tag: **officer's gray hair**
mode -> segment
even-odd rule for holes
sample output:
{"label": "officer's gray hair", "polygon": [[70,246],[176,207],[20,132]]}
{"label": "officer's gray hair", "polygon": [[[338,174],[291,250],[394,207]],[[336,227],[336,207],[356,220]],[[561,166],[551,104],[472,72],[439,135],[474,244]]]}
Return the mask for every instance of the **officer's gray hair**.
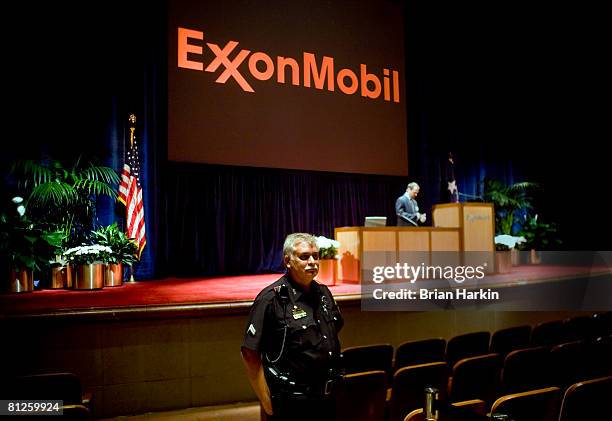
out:
{"label": "officer's gray hair", "polygon": [[306,243],[312,246],[316,247],[317,245],[316,237],[310,234],[306,233],[292,233],[287,236],[284,242],[283,251],[283,256],[291,256],[293,255],[296,244],[302,243]]}
{"label": "officer's gray hair", "polygon": [[420,188],[418,184],[416,182],[412,182],[407,185],[407,190],[413,191],[416,188]]}

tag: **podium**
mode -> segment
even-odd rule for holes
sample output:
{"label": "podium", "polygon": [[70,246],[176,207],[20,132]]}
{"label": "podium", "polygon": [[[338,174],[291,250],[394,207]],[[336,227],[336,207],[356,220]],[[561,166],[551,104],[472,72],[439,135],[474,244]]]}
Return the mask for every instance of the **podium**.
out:
{"label": "podium", "polygon": [[417,265],[422,263],[434,266],[461,265],[477,267],[485,264],[484,273],[491,273],[495,272],[495,247],[494,242],[495,222],[493,205],[488,203],[467,203],[435,204],[432,211],[433,227],[347,227],[335,228],[335,239],[340,242],[339,253],[341,257],[337,265],[338,280],[345,283],[361,283],[362,271],[367,272],[376,266],[392,266],[399,262],[406,262]]}
{"label": "podium", "polygon": [[461,249],[464,253],[464,265],[481,265],[484,256],[487,264],[487,273],[495,272],[495,246],[494,241],[495,227],[494,208],[492,203],[470,202],[463,203],[451,203],[434,205],[432,211],[433,227],[458,228],[460,233]]}

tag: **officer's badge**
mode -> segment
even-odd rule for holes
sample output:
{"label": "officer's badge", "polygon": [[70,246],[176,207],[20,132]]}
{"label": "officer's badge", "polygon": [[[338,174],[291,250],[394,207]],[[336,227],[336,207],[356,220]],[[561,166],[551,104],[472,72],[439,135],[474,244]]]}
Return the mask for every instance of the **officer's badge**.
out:
{"label": "officer's badge", "polygon": [[256,330],[253,324],[250,324],[247,331],[253,336],[257,335],[256,334]]}
{"label": "officer's badge", "polygon": [[297,320],[299,319],[307,316],[307,314],[303,309],[296,307],[298,306],[293,306],[295,307],[292,310],[292,315],[295,320]]}

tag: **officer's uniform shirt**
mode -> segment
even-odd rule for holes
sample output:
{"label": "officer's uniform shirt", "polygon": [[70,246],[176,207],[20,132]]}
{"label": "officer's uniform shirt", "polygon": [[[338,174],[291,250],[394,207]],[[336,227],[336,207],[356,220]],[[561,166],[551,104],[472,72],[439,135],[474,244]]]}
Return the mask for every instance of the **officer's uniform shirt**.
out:
{"label": "officer's uniform shirt", "polygon": [[[337,366],[339,362],[340,348],[338,333],[343,325],[342,316],[327,286],[312,281],[309,292],[303,292],[287,273],[277,281],[261,291],[252,305],[242,346],[249,349],[260,352],[264,366],[274,365],[278,369],[292,377],[294,381],[308,383],[319,380],[325,380],[329,375],[329,369]],[[283,284],[287,285],[289,298],[285,305],[279,296],[278,288]],[[281,358],[276,362],[272,363],[280,354],[285,334],[285,325],[287,329]]]}

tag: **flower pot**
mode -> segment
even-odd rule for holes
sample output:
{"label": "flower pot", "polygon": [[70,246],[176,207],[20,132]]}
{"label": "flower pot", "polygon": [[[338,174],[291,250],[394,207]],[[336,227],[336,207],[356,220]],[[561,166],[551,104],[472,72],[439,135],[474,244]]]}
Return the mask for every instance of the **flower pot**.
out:
{"label": "flower pot", "polygon": [[9,284],[8,291],[12,293],[32,292],[34,288],[33,277],[33,270],[29,269],[11,269],[9,272]]}
{"label": "flower pot", "polygon": [[64,266],[55,266],[51,268],[51,279],[49,288],[53,289],[70,288],[72,287],[72,273],[73,271],[69,264]]}
{"label": "flower pot", "polygon": [[510,250],[505,251],[496,251],[495,256],[496,272],[501,274],[506,273],[510,273],[512,270],[512,255]]}
{"label": "flower pot", "polygon": [[123,282],[123,268],[121,263],[113,264],[110,263],[105,265],[104,274],[104,287],[110,287],[121,286]]}
{"label": "flower pot", "polygon": [[519,266],[520,264],[520,253],[516,248],[515,250],[514,248],[510,250],[511,254],[511,259],[513,267],[514,266]]}
{"label": "flower pot", "polygon": [[336,285],[337,269],[337,263],[336,259],[323,259],[319,261],[319,271],[316,280],[320,283],[327,285]]}
{"label": "flower pot", "polygon": [[74,289],[90,290],[95,289],[100,289],[104,287],[104,263],[93,263],[89,264],[78,265],[76,268],[76,272],[74,282]]}
{"label": "flower pot", "polygon": [[528,259],[529,264],[538,265],[536,264],[541,264],[542,259],[541,252],[534,249],[531,249],[529,255],[529,261]]}

